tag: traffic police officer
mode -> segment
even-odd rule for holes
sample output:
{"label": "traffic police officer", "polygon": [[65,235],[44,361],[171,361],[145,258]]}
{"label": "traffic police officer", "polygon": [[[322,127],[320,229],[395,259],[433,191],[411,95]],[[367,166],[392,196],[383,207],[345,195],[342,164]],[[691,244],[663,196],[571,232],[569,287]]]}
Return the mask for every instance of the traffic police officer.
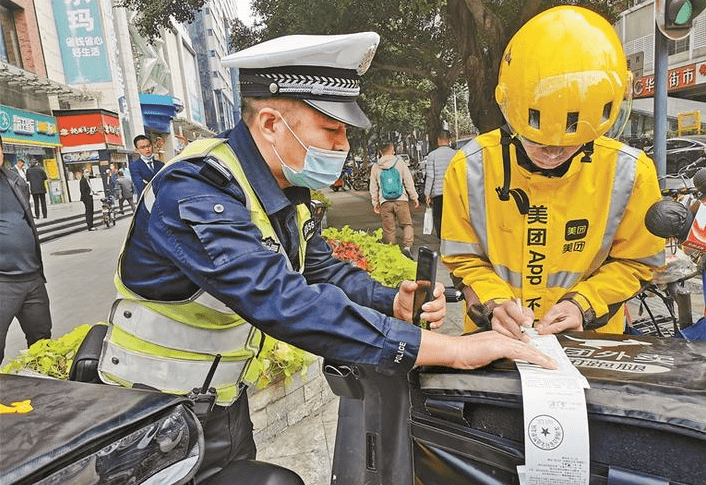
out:
{"label": "traffic police officer", "polygon": [[[257,375],[255,356],[260,344],[261,332],[336,361],[369,364],[386,373],[405,375],[415,364],[439,364],[471,369],[503,356],[518,357],[551,367],[552,361],[527,345],[491,332],[477,337],[447,337],[409,325],[415,282],[404,282],[397,290],[374,282],[365,272],[334,258],[309,210],[310,188],[328,187],[338,177],[349,150],[345,126],[367,127],[370,122],[356,103],[362,75],[369,67],[380,37],[368,32],[333,36],[290,36],[267,41],[223,59],[226,66],[239,67],[244,119],[222,138],[195,141],[162,169],[145,189],[119,260],[116,282],[120,297],[115,303],[99,366],[103,381],[128,386],[143,384],[166,392],[185,393],[202,382],[216,354],[222,355],[211,385],[217,389],[216,405],[205,423],[206,456],[196,481],[211,484],[237,476],[242,483],[264,483],[262,476],[252,476],[252,467],[243,472],[243,464],[256,457],[244,383]],[[441,284],[422,316],[438,328],[446,312]],[[300,479],[279,469],[281,483],[300,483]]]}
{"label": "traffic police officer", "polygon": [[578,7],[564,6],[544,11],[525,24],[509,42],[501,62],[496,98],[508,125],[478,137],[457,153],[445,176],[441,252],[452,273],[466,285],[470,305],[466,331],[487,325],[511,337],[524,338],[520,327],[536,323],[538,333],[555,333],[567,330],[596,329],[603,332],[622,333],[624,326],[623,305],[664,261],[664,240],[650,234],[643,223],[646,210],[661,197],[654,166],[644,153],[605,136],[618,117],[623,99],[631,93],[631,78],[621,44],[612,26],[596,13]]}

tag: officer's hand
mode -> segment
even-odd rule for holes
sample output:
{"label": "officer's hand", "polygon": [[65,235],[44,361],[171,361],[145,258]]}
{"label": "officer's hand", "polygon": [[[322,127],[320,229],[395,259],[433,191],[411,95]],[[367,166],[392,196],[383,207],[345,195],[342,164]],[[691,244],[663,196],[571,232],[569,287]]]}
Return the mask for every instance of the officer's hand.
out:
{"label": "officer's hand", "polygon": [[[445,288],[443,284],[437,282],[434,291],[434,300],[425,303],[422,307],[421,319],[426,320],[429,324],[430,328],[435,329],[441,327],[446,313],[446,301],[444,293]],[[393,317],[412,323],[414,294],[417,287],[417,282],[406,280],[401,284],[393,303]]]}
{"label": "officer's hand", "polygon": [[549,310],[539,321],[536,328],[538,334],[554,334],[569,330],[583,331],[583,317],[578,307],[569,301],[561,301],[554,305]]}
{"label": "officer's hand", "polygon": [[428,194],[425,198],[425,201],[426,205],[430,205],[431,201],[431,198]]}
{"label": "officer's hand", "polygon": [[518,339],[528,343],[530,339],[523,331],[523,327],[532,327],[534,316],[533,311],[529,308],[520,306],[515,300],[509,300],[497,306],[493,309],[493,315],[491,321],[492,329],[508,337]]}
{"label": "officer's hand", "polygon": [[422,331],[422,337],[420,349],[417,358],[416,365],[441,365],[461,369],[475,369],[486,365],[495,360],[502,358],[516,359],[536,364],[548,369],[557,369],[557,364],[551,358],[528,344],[493,331],[478,332],[470,335],[456,336],[449,336],[434,332]]}

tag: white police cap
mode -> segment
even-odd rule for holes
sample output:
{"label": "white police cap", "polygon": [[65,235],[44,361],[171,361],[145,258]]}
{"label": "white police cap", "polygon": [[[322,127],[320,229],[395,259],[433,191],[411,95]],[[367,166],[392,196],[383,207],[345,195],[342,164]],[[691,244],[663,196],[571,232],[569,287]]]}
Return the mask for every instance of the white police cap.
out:
{"label": "white police cap", "polygon": [[242,97],[284,97],[300,99],[324,114],[349,125],[364,128],[370,127],[370,121],[357,104],[356,99],[360,92],[360,77],[368,70],[379,41],[379,35],[373,31],[339,35],[295,35],[280,37],[264,42],[230,55],[222,59],[223,66],[239,68],[240,88]]}

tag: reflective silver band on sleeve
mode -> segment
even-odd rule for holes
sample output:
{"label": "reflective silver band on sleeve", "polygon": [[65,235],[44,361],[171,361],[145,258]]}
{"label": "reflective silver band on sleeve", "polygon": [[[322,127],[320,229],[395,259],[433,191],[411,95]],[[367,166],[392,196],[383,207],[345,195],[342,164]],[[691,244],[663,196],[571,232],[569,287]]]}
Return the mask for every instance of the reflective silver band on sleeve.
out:
{"label": "reflective silver band on sleeve", "polygon": [[477,235],[482,251],[483,256],[488,254],[488,241],[485,199],[484,173],[483,166],[482,149],[476,140],[473,140],[463,147],[462,151],[466,158],[466,178],[468,194],[469,216],[470,223]]}
{"label": "reflective silver band on sleeve", "polygon": [[586,274],[589,275],[595,272],[606,260],[610,252],[618,228],[623,217],[634,189],[637,170],[637,156],[640,152],[631,147],[624,146],[620,151],[618,149],[615,173],[613,178],[608,215],[601,245]]}

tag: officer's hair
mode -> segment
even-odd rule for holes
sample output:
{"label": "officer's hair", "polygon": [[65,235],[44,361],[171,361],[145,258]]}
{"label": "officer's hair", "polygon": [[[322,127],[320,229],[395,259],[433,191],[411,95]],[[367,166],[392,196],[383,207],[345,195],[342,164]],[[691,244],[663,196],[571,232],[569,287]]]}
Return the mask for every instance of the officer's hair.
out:
{"label": "officer's hair", "polygon": [[[289,98],[253,97],[244,97],[242,100],[242,104],[241,108],[242,118],[246,125],[250,127],[259,110],[265,107],[269,107],[277,110],[284,115],[289,114],[295,110],[297,100]],[[293,123],[294,120],[287,119],[287,123]]]}
{"label": "officer's hair", "polygon": [[440,131],[437,137],[439,141],[440,140],[449,141],[451,137],[450,133],[448,130],[444,129]]}
{"label": "officer's hair", "polygon": [[152,144],[151,139],[146,136],[142,134],[135,137],[134,138],[133,143],[136,149],[138,141],[142,140],[146,140],[150,142],[150,144]]}

